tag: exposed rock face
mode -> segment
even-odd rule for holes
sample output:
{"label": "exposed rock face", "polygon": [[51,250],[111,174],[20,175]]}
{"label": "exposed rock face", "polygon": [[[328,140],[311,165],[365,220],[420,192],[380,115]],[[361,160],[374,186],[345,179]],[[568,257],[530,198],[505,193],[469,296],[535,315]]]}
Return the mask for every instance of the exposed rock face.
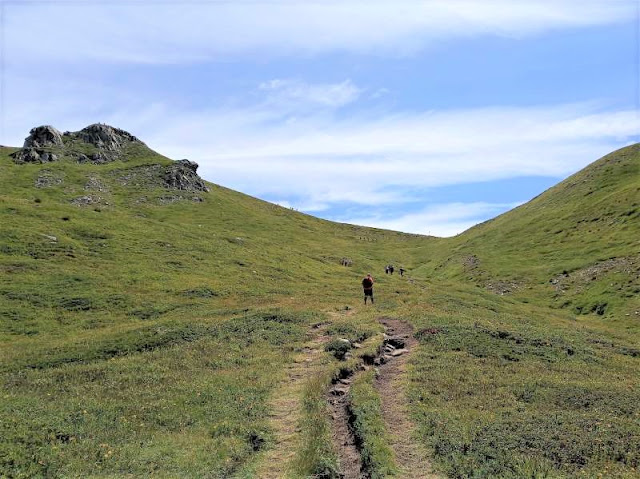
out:
{"label": "exposed rock face", "polygon": [[62,134],[52,126],[46,125],[36,127],[30,130],[30,135],[25,140],[23,148],[63,147]]}
{"label": "exposed rock face", "polygon": [[112,152],[119,152],[127,143],[132,142],[142,143],[134,136],[123,130],[103,124],[93,124],[76,133],[69,134],[85,142],[93,145],[102,150],[106,150]]}
{"label": "exposed rock face", "polygon": [[54,154],[43,150],[29,147],[30,148],[24,148],[15,152],[10,155],[13,159],[15,163],[19,164],[32,163],[45,163],[57,161],[58,157]]}
{"label": "exposed rock face", "polygon": [[165,177],[165,183],[166,187],[182,190],[193,191],[209,191],[203,180],[199,176],[196,172],[198,167],[197,163],[184,159],[176,162],[166,168]]}

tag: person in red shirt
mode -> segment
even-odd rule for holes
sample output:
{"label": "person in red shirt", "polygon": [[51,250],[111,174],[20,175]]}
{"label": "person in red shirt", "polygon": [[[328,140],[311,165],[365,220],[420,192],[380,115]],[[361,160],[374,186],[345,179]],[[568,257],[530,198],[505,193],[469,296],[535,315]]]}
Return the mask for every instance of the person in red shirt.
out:
{"label": "person in red shirt", "polygon": [[367,303],[367,297],[371,297],[371,303],[374,304],[373,287],[374,281],[370,273],[362,280],[362,284],[364,292],[364,300],[365,306]]}

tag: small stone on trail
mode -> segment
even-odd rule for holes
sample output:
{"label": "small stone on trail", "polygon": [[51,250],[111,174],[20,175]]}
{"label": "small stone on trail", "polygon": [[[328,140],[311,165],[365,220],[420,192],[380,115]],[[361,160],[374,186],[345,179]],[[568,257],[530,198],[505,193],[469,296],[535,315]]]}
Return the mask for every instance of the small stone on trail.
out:
{"label": "small stone on trail", "polygon": [[396,350],[393,352],[391,354],[392,357],[396,357],[408,352],[409,352],[408,350],[403,348],[404,349],[400,349]]}
{"label": "small stone on trail", "polygon": [[330,390],[332,395],[336,396],[340,396],[344,395],[348,392],[349,388],[345,386],[339,387],[341,386],[337,386]]}
{"label": "small stone on trail", "polygon": [[390,345],[395,348],[404,348],[405,346],[405,339],[401,337],[396,336],[392,337],[388,337],[385,341],[386,345]]}

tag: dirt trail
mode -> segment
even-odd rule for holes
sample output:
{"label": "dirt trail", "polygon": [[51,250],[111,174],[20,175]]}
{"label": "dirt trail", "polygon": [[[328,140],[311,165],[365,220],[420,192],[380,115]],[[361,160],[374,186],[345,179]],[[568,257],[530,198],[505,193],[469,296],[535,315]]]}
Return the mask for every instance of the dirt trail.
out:
{"label": "dirt trail", "polygon": [[286,379],[277,388],[272,397],[271,404],[270,425],[276,436],[276,443],[273,448],[266,451],[258,466],[255,477],[262,479],[282,479],[290,476],[290,468],[296,453],[300,446],[300,440],[298,426],[301,413],[301,406],[300,402],[305,381],[310,377],[318,366],[324,350],[323,346],[330,338],[324,334],[327,324],[322,323],[314,326],[310,331],[311,339],[304,344],[299,353],[295,355],[293,362],[287,366]]}
{"label": "dirt trail", "polygon": [[361,456],[350,423],[350,417],[348,397],[351,382],[351,378],[347,377],[342,379],[331,388],[328,401],[332,410],[332,424],[333,434],[332,438],[335,450],[338,454],[339,459],[340,471],[342,479],[366,479],[368,476],[363,473],[362,468]]}
{"label": "dirt trail", "polygon": [[409,417],[405,386],[406,372],[407,363],[411,353],[417,346],[418,342],[413,336],[413,328],[408,322],[389,318],[380,318],[380,322],[385,328],[387,336],[404,338],[404,349],[409,350],[405,353],[390,359],[378,367],[379,373],[375,382],[375,386],[381,397],[383,417],[391,439],[391,447],[395,453],[396,461],[401,470],[399,477],[410,479],[433,479],[441,477],[433,473],[431,465],[428,459],[428,453],[413,440],[415,427]]}

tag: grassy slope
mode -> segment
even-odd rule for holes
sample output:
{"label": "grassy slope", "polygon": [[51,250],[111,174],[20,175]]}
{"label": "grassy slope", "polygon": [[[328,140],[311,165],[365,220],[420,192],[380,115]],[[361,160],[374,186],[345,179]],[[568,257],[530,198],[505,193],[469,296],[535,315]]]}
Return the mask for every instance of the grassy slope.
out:
{"label": "grassy slope", "polygon": [[[236,469],[253,451],[256,436],[268,439],[265,417],[266,398],[290,352],[302,341],[308,325],[319,318],[317,313],[360,301],[359,278],[370,269],[395,257],[399,245],[419,240],[405,235],[335,224],[299,214],[211,184],[211,192],[194,194],[166,190],[144,172],[149,164],[167,164],[168,160],[142,148],[130,161],[99,165],[79,165],[64,161],[47,165],[14,165],[7,156],[11,149],[4,149],[0,158],[0,326],[0,354],[3,376],[1,471],[15,476],[116,474],[125,471],[139,474],[223,476]],[[34,188],[34,182],[44,174],[64,181],[49,188]],[[76,207],[70,200],[87,195],[100,196],[97,204]],[[354,266],[347,269],[338,263],[342,256],[352,258]],[[165,205],[160,199],[178,195],[187,198]],[[101,185],[99,191],[85,189],[91,178]],[[121,178],[130,176],[139,172],[123,186]]]}
{"label": "grassy slope", "polygon": [[[516,296],[570,309],[575,313],[592,313],[598,304],[604,305],[599,313],[614,312],[618,315],[631,314],[639,310],[640,237],[637,232],[640,221],[640,145],[636,144],[611,153],[527,203],[492,220],[477,226],[454,238],[426,248],[420,272],[425,276],[464,279],[482,285],[502,282],[515,285]],[[601,264],[611,258],[630,259],[634,265],[623,264],[609,270]],[[579,274],[595,264],[596,272],[584,278]],[[549,282],[558,277],[563,288],[554,288]],[[476,256],[477,266],[471,266],[468,259],[471,254]]]}
{"label": "grassy slope", "polygon": [[[194,194],[164,190],[143,174],[123,185],[120,178],[151,163],[166,164],[168,160],[140,147],[128,161],[102,165],[77,165],[65,161],[47,165],[14,165],[7,156],[11,149],[0,151],[0,351],[2,378],[0,469],[6,476],[117,476],[128,473],[164,476],[223,477],[239,469],[270,434],[265,419],[268,396],[290,354],[303,341],[306,329],[326,311],[360,304],[359,277],[390,262],[411,267],[416,283],[379,275],[377,313],[409,317],[421,330],[422,347],[412,369],[413,409],[424,441],[434,448],[436,460],[452,477],[489,476],[521,477],[522,470],[547,470],[569,475],[613,466],[622,478],[638,465],[638,446],[620,446],[639,433],[637,410],[637,317],[620,314],[637,307],[629,291],[597,291],[613,304],[602,317],[594,313],[577,322],[570,308],[553,311],[542,305],[555,302],[548,279],[564,269],[572,271],[613,256],[629,256],[637,251],[638,149],[616,166],[606,159],[525,206],[448,241],[325,222],[213,185],[211,192]],[[513,279],[527,285],[511,297],[500,297],[474,286],[495,278]],[[47,188],[33,187],[42,170],[64,182]],[[569,294],[571,302],[588,301],[598,283]],[[69,201],[85,194],[102,197],[95,205],[77,207]],[[465,271],[460,261],[471,253],[480,257],[479,270]],[[89,178],[97,178],[103,191],[85,191]],[[594,450],[587,446],[599,437],[610,444]],[[353,259],[351,269],[338,265],[342,256]],[[160,199],[179,195],[185,199],[166,204]],[[611,419],[607,430],[599,426],[602,417]],[[376,314],[354,315],[372,322]],[[511,451],[491,458],[494,449]],[[552,403],[556,416],[546,415]]]}

